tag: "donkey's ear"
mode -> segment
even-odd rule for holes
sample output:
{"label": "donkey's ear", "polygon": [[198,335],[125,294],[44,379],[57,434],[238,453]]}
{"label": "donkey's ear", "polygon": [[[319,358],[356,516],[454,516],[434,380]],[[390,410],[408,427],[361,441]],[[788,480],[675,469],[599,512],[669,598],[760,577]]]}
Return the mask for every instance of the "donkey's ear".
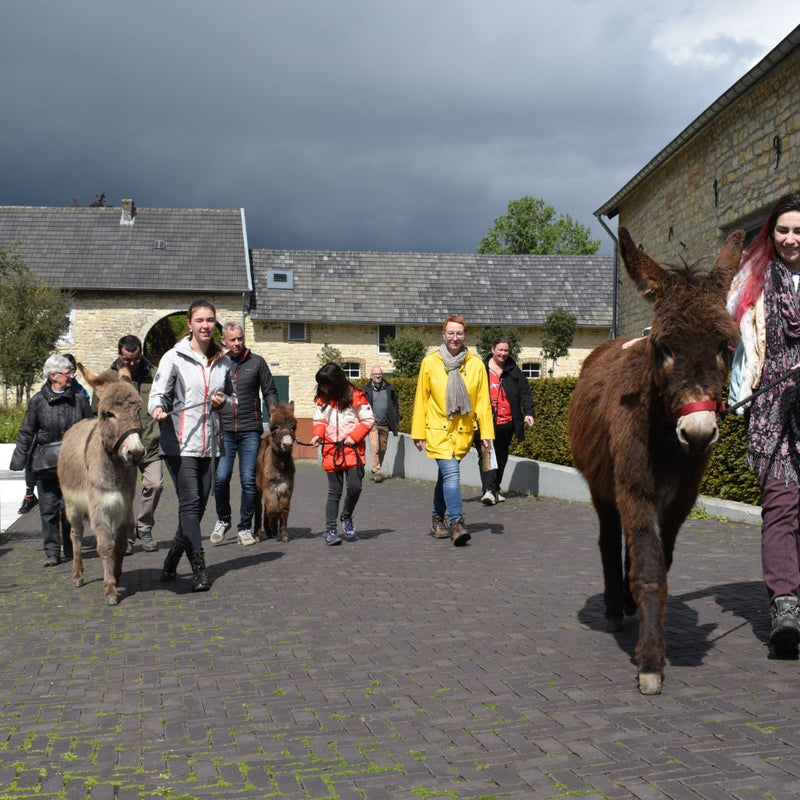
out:
{"label": "donkey's ear", "polygon": [[132,374],[128,366],[124,365],[120,365],[117,371],[119,379],[128,381],[132,383]]}
{"label": "donkey's ear", "polygon": [[656,296],[664,291],[667,283],[667,277],[666,273],[657,262],[637,247],[626,228],[620,226],[618,230],[621,255],[628,273],[642,297],[652,304]]}
{"label": "donkey's ear", "polygon": [[293,400],[288,403],[288,406],[293,413],[295,405]]}
{"label": "donkey's ear", "polygon": [[82,374],[85,380],[88,385],[94,388],[97,381],[97,375],[93,373],[79,361],[75,364]]}
{"label": "donkey's ear", "polygon": [[734,230],[727,238],[720,251],[716,263],[708,275],[717,282],[721,290],[727,293],[734,275],[739,268],[746,235],[745,230]]}

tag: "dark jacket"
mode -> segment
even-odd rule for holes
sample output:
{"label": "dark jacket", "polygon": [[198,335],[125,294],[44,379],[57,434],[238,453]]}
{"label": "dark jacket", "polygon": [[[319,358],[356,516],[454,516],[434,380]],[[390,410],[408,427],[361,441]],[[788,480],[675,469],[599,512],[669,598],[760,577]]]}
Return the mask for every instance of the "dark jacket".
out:
{"label": "dark jacket", "polygon": [[259,392],[268,407],[279,402],[278,395],[270,369],[262,357],[245,348],[238,362],[226,355],[225,359],[230,371],[238,403],[232,406],[225,406],[220,413],[224,433],[238,433],[256,431],[263,433],[263,422],[262,407]]}
{"label": "dark jacket", "polygon": [[[388,396],[389,400],[388,407],[389,422],[388,426],[393,435],[397,435],[400,416],[399,409],[399,404],[395,388],[387,380],[382,380],[384,390],[388,392]],[[370,404],[374,408],[374,391],[371,379],[362,389],[367,397]]]}
{"label": "dark jacket", "polygon": [[[536,416],[529,382],[511,357],[506,360],[500,380],[500,384],[510,403],[515,434],[521,442],[524,437],[524,415]],[[484,360],[488,376],[489,371],[489,361],[491,356]]]}
{"label": "dark jacket", "polygon": [[[142,356],[137,373],[132,379],[142,401],[142,408],[140,414],[140,419],[143,429],[142,442],[145,448],[145,454],[141,462],[142,466],[161,459],[159,449],[160,427],[148,413],[148,403],[154,375],[153,365],[147,359]],[[110,366],[111,370],[118,371],[121,365],[118,357]],[[92,409],[96,411],[98,400],[96,393],[93,393],[92,402]]]}
{"label": "dark jacket", "polygon": [[89,403],[83,393],[76,392],[71,385],[61,394],[54,393],[49,382],[45,382],[39,391],[31,397],[16,439],[16,446],[11,458],[10,467],[12,471],[24,470],[27,454],[33,445],[60,441],[67,429],[80,420],[93,417]]}

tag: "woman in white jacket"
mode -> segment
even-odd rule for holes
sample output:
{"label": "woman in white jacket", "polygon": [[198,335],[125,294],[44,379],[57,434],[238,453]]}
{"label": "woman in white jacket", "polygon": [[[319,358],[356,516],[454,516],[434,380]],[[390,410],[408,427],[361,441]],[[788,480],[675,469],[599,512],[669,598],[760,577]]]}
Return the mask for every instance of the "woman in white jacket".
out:
{"label": "woman in white jacket", "polygon": [[178,494],[179,512],[178,528],[162,569],[162,581],[174,581],[181,556],[186,553],[193,571],[192,591],[204,591],[210,588],[202,544],[201,523],[213,482],[213,459],[221,453],[221,425],[214,411],[228,402],[235,402],[232,382],[228,368],[222,358],[224,351],[214,338],[216,327],[216,311],[212,303],[206,300],[195,300],[187,311],[188,334],[161,358],[151,390],[148,407],[149,413],[160,425],[160,448]]}

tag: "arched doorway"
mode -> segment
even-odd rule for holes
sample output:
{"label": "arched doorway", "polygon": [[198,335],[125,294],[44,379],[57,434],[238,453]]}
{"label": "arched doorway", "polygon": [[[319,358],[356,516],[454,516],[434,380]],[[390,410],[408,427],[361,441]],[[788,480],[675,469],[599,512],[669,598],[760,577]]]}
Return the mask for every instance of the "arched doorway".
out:
{"label": "arched doorway", "polygon": [[[152,364],[157,365],[164,353],[173,347],[178,340],[187,334],[187,320],[185,312],[176,312],[158,320],[150,329],[146,336],[144,343],[144,355]],[[216,341],[221,341],[221,326],[217,322],[215,337]]]}

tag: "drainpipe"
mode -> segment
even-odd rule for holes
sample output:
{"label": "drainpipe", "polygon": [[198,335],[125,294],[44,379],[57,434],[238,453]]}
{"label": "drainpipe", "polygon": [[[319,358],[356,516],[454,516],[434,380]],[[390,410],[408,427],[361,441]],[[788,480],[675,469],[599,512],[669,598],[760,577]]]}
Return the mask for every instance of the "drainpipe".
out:
{"label": "drainpipe", "polygon": [[618,323],[617,313],[619,266],[619,254],[618,239],[603,219],[601,214],[595,214],[598,221],[606,231],[614,243],[614,267],[613,284],[612,307],[612,321],[611,338],[617,338],[617,321]]}

